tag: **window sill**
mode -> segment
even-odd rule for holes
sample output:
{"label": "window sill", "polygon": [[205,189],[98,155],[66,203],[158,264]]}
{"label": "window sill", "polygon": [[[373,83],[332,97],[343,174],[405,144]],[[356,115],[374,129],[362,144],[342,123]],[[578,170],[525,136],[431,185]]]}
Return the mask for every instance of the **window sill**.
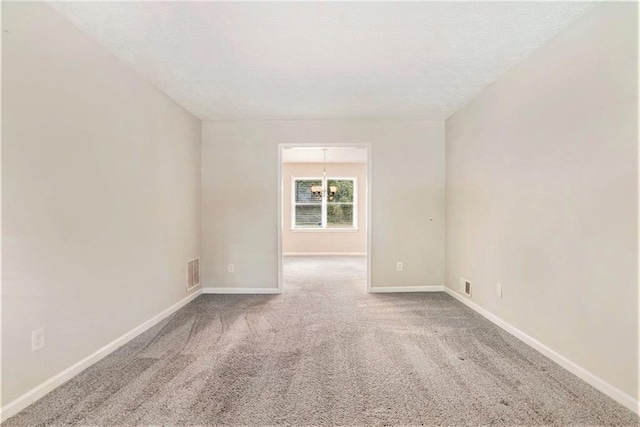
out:
{"label": "window sill", "polygon": [[359,231],[357,227],[347,227],[343,228],[291,228],[290,230],[295,233],[299,233],[299,232],[303,233],[307,232],[316,233],[320,232],[321,233],[354,233]]}

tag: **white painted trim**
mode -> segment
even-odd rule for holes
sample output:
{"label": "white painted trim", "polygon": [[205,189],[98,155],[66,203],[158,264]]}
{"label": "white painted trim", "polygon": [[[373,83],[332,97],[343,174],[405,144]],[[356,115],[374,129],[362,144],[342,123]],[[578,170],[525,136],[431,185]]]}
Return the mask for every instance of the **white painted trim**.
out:
{"label": "white painted trim", "polygon": [[431,285],[429,286],[411,286],[389,287],[381,287],[375,286],[370,288],[370,293],[396,293],[419,292],[441,292],[444,290],[444,286],[438,285]]}
{"label": "white painted trim", "polygon": [[[358,178],[353,176],[332,175],[328,176],[308,176],[292,175],[291,180],[289,200],[290,200],[290,220],[289,229],[295,233],[300,232],[304,233],[313,232],[329,233],[338,232],[358,232],[358,207],[359,203],[358,196]],[[321,215],[321,225],[316,227],[296,226],[294,223],[296,217],[295,212],[296,206],[303,205],[318,205],[318,203],[296,203],[296,181],[301,180],[309,180],[322,181],[322,188],[328,188],[327,180],[348,180],[353,182],[353,199],[352,203],[344,203],[353,205],[353,217],[352,226],[346,227],[327,227],[327,209],[329,205],[327,197],[323,196],[320,204],[322,208]]]}
{"label": "white painted trim", "polygon": [[280,294],[281,292],[279,288],[227,288],[209,287],[205,287],[201,290],[203,294]]}
{"label": "white painted trim", "polygon": [[284,252],[282,256],[367,256],[366,252]]}
{"label": "white painted trim", "polygon": [[372,284],[372,195],[373,191],[372,168],[372,144],[367,144],[367,176],[365,193],[366,201],[366,221],[365,225],[367,234],[367,292],[370,293]]}
{"label": "white painted trim", "polygon": [[640,401],[631,396],[600,378],[577,364],[548,347],[544,344],[473,302],[466,297],[454,291],[449,288],[445,287],[443,291],[456,299],[481,315],[493,323],[525,343],[567,370],[635,413],[640,415]]}
{"label": "white painted trim", "polygon": [[[289,194],[290,220],[289,228],[291,231],[303,229],[295,226],[294,222],[296,217],[295,213],[296,203],[296,180],[303,180],[322,181],[322,186],[324,189],[325,182],[324,178],[316,176],[297,177],[292,175],[290,178],[290,196]],[[307,230],[324,231],[324,225],[322,225],[326,216],[326,208],[325,197],[323,196],[321,201],[319,204],[321,207],[321,225],[314,228],[310,228]],[[318,203],[312,204],[309,205],[318,205]]]}
{"label": "white painted trim", "polygon": [[19,412],[89,367],[102,359],[178,310],[193,300],[201,294],[201,290],[197,290],[186,297],[128,332],[66,369],[60,372],[39,385],[35,387],[9,403],[0,409],[0,422],[3,422]]}
{"label": "white painted trim", "polygon": [[357,233],[359,230],[356,228],[351,227],[347,228],[348,227],[340,228],[309,228],[300,227],[296,228],[290,228],[290,231],[294,233]]}
{"label": "white painted trim", "polygon": [[282,242],[282,237],[284,228],[283,203],[284,182],[282,175],[282,163],[283,149],[282,144],[279,144],[277,150],[277,179],[278,181],[276,187],[278,189],[277,194],[277,213],[278,217],[276,226],[277,242],[277,281],[278,294],[283,292],[283,265]]}

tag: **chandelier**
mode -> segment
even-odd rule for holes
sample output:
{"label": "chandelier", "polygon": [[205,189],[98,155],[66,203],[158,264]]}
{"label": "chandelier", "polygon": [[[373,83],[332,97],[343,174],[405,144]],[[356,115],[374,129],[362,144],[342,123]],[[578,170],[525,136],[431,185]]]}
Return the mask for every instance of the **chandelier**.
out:
{"label": "chandelier", "polygon": [[323,176],[322,185],[318,186],[311,186],[311,192],[315,197],[319,197],[321,198],[325,197],[325,186],[327,186],[328,190],[326,194],[328,201],[332,201],[337,191],[338,190],[336,186],[329,186],[326,179],[326,159],[327,149],[323,147]]}

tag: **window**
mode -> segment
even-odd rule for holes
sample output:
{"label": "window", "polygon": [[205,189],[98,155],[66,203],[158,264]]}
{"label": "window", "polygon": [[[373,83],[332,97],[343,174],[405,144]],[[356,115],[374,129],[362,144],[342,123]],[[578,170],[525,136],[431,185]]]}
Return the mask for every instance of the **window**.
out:
{"label": "window", "polygon": [[357,229],[356,189],[356,178],[292,178],[292,229]]}

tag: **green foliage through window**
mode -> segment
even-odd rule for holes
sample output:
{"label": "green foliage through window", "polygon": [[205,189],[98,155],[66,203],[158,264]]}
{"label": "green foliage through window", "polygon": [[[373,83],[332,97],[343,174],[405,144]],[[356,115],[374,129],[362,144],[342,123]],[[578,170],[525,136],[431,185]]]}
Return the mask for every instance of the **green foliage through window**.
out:
{"label": "green foliage through window", "polygon": [[319,179],[295,179],[293,192],[294,200],[294,214],[292,220],[294,228],[355,228],[355,179],[341,179],[329,178],[325,180]]}

